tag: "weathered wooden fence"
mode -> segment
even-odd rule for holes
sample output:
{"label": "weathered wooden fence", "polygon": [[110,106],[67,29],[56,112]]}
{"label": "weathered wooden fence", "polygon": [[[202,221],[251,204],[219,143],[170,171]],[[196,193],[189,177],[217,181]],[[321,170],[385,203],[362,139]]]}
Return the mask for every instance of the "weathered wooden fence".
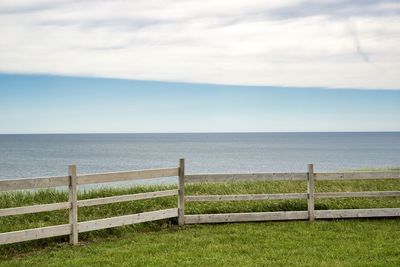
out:
{"label": "weathered wooden fence", "polygon": [[[178,176],[183,181],[183,167],[144,170],[121,172],[77,175],[76,165],[70,165],[68,176],[25,179],[0,180],[0,191],[61,187],[68,187],[69,194],[69,198],[68,202],[55,203],[11,208],[0,209],[0,216],[8,216],[58,210],[69,209],[69,223],[67,224],[24,230],[4,233],[0,233],[0,244],[6,244],[51,237],[69,235],[71,244],[78,244],[78,233],[127,225],[170,218],[178,217],[179,213],[179,208],[174,208],[147,212],[88,221],[78,222],[78,208],[106,204],[164,197],[178,195],[179,189],[116,196],[100,198],[80,200],[77,199],[77,188],[79,185],[148,179]],[[178,207],[181,207],[180,197]]]}
{"label": "weathered wooden fence", "polygon": [[307,193],[264,194],[224,195],[207,195],[185,196],[185,200],[189,202],[210,201],[249,201],[266,200],[289,199],[307,199],[308,205],[308,211],[255,212],[241,213],[207,214],[185,215],[185,224],[211,223],[234,222],[257,221],[284,220],[306,220],[323,219],[346,218],[383,217],[391,217],[400,216],[400,208],[353,209],[331,210],[315,210],[314,199],[323,198],[362,197],[396,197],[400,196],[400,191],[375,191],[353,192],[327,192],[315,193],[314,180],[354,180],[377,179],[400,179],[400,172],[354,172],[332,173],[314,173],[313,164],[308,164],[308,172],[290,173],[261,173],[239,174],[207,174],[185,175],[185,182],[190,183],[226,182],[245,181],[307,181]]}
{"label": "weathered wooden fence", "polygon": [[[121,172],[77,175],[76,165],[69,166],[69,176],[23,179],[0,180],[0,191],[59,187],[63,186],[68,187],[69,195],[68,202],[0,209],[0,216],[6,216],[69,209],[69,223],[60,225],[10,232],[0,233],[0,244],[5,244],[65,235],[70,235],[70,243],[78,244],[78,233],[127,225],[170,218],[178,218],[178,225],[190,224],[234,222],[280,220],[304,220],[346,218],[388,217],[400,216],[400,208],[349,209],[333,210],[315,210],[314,199],[325,198],[358,197],[400,197],[400,191],[331,192],[314,193],[314,180],[354,180],[377,179],[400,179],[400,172],[354,172],[332,173],[315,173],[312,164],[308,164],[308,171],[295,173],[258,173],[236,174],[185,174],[185,162],[181,158],[179,167]],[[189,196],[185,195],[185,183],[234,182],[236,181],[307,181],[307,193],[259,194],[224,195],[203,195]],[[214,201],[246,201],[275,200],[277,199],[307,199],[308,205],[308,211],[251,212],[243,213],[205,214],[185,215],[185,202]],[[178,189],[81,200],[77,200],[77,187],[80,185],[121,181],[139,180],[179,176]],[[81,222],[78,221],[78,208],[82,207],[163,197],[178,195],[177,208],[167,209]]]}

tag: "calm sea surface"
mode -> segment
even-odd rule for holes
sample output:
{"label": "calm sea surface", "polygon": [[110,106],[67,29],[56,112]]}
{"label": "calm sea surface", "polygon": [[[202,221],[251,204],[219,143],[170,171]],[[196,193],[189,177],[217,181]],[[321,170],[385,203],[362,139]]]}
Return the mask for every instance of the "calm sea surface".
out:
{"label": "calm sea surface", "polygon": [[[0,135],[0,179],[60,175],[66,175],[68,164],[77,164],[79,173],[103,172],[178,166],[178,158],[185,158],[187,173],[196,173],[219,172],[227,173],[240,172],[271,172],[306,171],[306,163],[315,163],[315,171],[334,171],[354,168],[377,167],[400,167],[400,131],[390,133],[234,133],[200,134],[84,134],[30,135]],[[173,181],[169,178],[160,181]]]}

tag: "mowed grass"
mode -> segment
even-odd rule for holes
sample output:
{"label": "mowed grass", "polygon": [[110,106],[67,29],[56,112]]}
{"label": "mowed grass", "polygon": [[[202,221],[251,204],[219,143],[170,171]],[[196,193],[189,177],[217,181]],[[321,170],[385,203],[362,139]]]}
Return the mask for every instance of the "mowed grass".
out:
{"label": "mowed grass", "polygon": [[400,266],[400,243],[399,222],[395,220],[346,220],[348,221],[288,222],[273,222],[209,225],[187,226],[179,229],[173,228],[142,232],[132,233],[128,235],[109,237],[93,243],[73,247],[66,244],[61,244],[56,248],[50,248],[42,249],[21,257],[16,257],[3,261],[1,265],[6,266]]}
{"label": "mowed grass", "polygon": [[[387,219],[279,222],[270,222],[210,225],[176,226],[176,219],[146,223],[80,234],[81,245],[74,247],[67,244],[68,237],[60,237],[0,246],[0,265],[9,266],[91,266],[95,265],[146,266],[180,265],[189,266],[219,265],[224,266],[284,266],[288,265],[301,266],[313,265],[326,266],[400,266],[400,219]],[[297,181],[273,182],[226,183],[186,185],[186,195],[221,194],[241,194],[306,192],[306,183]],[[278,200],[272,201],[211,202],[187,203],[186,214],[268,211],[307,210],[307,200]],[[83,221],[161,209],[176,207],[177,197],[166,197],[152,200],[135,201],[90,207],[79,208],[79,221]],[[12,231],[52,225],[68,223],[68,210],[24,215],[0,217],[0,232]],[[400,190],[400,180],[371,180],[367,181],[317,181],[316,192],[357,191],[389,191]],[[55,190],[12,192],[0,194],[0,208],[66,201],[67,193]],[[316,200],[316,209],[323,209],[400,207],[400,198],[391,197],[383,198],[353,198]],[[140,186],[124,189],[114,189],[106,188],[80,192],[79,199],[83,199],[170,189],[177,186]]]}

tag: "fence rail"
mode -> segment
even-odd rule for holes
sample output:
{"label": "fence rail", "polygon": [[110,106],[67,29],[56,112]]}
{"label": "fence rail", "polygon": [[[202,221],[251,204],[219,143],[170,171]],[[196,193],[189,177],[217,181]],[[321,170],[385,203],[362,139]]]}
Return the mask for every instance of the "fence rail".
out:
{"label": "fence rail", "polygon": [[223,182],[246,181],[272,181],[295,180],[307,180],[307,173],[251,173],[247,174],[205,174],[185,175],[185,182],[190,183],[196,183],[217,182]]}
{"label": "fence rail", "polygon": [[179,174],[179,168],[165,168],[163,169],[152,169],[122,172],[101,173],[95,174],[90,174],[80,175],[78,179],[78,185],[87,184],[103,183],[120,181],[139,180],[156,178],[178,176]]}
{"label": "fence rail", "polygon": [[121,216],[108,218],[89,221],[81,222],[78,225],[78,232],[84,232],[103,229],[139,223],[164,219],[178,217],[178,211],[177,207],[172,209],[168,209],[141,213]]}
{"label": "fence rail", "polygon": [[70,180],[69,176],[62,176],[58,177],[50,177],[23,179],[12,179],[0,180],[0,191],[18,190],[27,189],[32,189],[47,188],[64,186],[68,186],[69,184],[69,180]]}
{"label": "fence rail", "polygon": [[303,220],[308,219],[308,211],[280,211],[278,212],[259,212],[237,213],[211,214],[189,215],[185,216],[185,224],[215,223],[238,222],[263,221],[286,220]]}
{"label": "fence rail", "polygon": [[[77,198],[77,187],[80,185],[135,180],[152,179],[157,178],[178,176],[183,173],[180,167],[173,168],[151,169],[119,172],[88,174],[78,175],[75,165],[69,165],[69,176],[20,179],[0,180],[0,191],[28,189],[48,188],[64,186],[68,186],[69,197],[68,202],[55,203],[0,209],[0,217],[27,214],[66,209],[69,209],[69,224],[58,225],[3,233],[0,233],[0,244],[6,244],[65,235],[70,235],[70,243],[74,244],[78,244],[78,233],[126,225],[171,218],[178,217],[178,208],[168,209],[114,217],[81,222],[78,222],[78,208],[106,204],[139,200],[149,199],[179,195],[179,189],[114,196],[109,197],[79,200]],[[181,216],[183,222],[183,213]]]}
{"label": "fence rail", "polygon": [[396,171],[398,172],[354,172],[332,173],[315,173],[315,179],[318,180],[358,180],[379,179],[400,179],[400,171]]}
{"label": "fence rail", "polygon": [[[185,224],[215,223],[238,222],[263,221],[286,220],[308,220],[309,216],[308,211],[281,211],[277,212],[259,212],[239,213],[209,214],[189,215],[185,216]],[[400,208],[383,208],[379,209],[355,209],[351,210],[347,209],[341,210],[315,210],[315,219],[326,219],[349,218],[360,218],[383,217],[396,217],[400,216]]]}
{"label": "fence rail", "polygon": [[[65,235],[70,235],[70,243],[78,244],[78,233],[164,219],[177,218],[179,225],[190,224],[285,220],[304,220],[346,218],[395,217],[400,217],[400,208],[353,209],[337,210],[315,210],[314,199],[361,197],[400,197],[400,191],[331,192],[315,192],[315,180],[358,180],[381,179],[400,179],[400,172],[352,172],[330,173],[314,173],[313,165],[309,163],[307,172],[283,173],[254,173],[232,174],[185,174],[185,160],[181,159],[178,167],[170,168],[140,170],[106,173],[84,174],[77,174],[76,165],[69,166],[69,176],[0,180],[0,191],[47,188],[64,186],[68,187],[69,199],[65,202],[27,206],[0,209],[0,217],[67,209],[69,210],[69,223],[65,224],[10,232],[0,233],[0,244],[6,244]],[[242,181],[307,181],[307,192],[297,193],[251,194],[223,195],[185,195],[185,183],[236,182]],[[200,214],[185,215],[185,202],[252,201],[266,201],[280,199],[306,199],[308,208],[304,211],[250,212],[246,213]],[[149,179],[178,176],[178,185],[177,189],[80,200],[77,199],[77,189],[79,185],[135,180]],[[88,221],[78,222],[78,209],[83,207],[164,197],[177,196],[177,208],[166,209]]]}
{"label": "fence rail", "polygon": [[72,203],[68,202],[59,202],[61,203],[56,203],[46,204],[27,206],[12,208],[0,209],[0,217],[6,216],[17,215],[36,213],[48,211],[53,211],[57,210],[70,209]]}
{"label": "fence rail", "polygon": [[191,202],[220,201],[242,201],[261,200],[265,200],[288,199],[307,199],[307,194],[305,193],[286,193],[282,194],[256,194],[234,195],[206,195],[186,196],[185,199],[186,201]]}
{"label": "fence rail", "polygon": [[170,196],[174,196],[178,195],[178,190],[166,190],[164,191],[150,192],[133,194],[108,197],[91,199],[81,200],[77,201],[78,207],[86,207],[91,206],[108,204],[120,202],[124,202],[138,200],[152,199],[157,198]]}

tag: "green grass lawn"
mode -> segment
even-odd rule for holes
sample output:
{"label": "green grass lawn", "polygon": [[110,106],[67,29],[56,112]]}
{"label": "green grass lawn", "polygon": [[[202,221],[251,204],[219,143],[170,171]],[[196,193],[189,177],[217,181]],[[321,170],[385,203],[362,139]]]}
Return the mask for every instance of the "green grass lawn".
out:
{"label": "green grass lawn", "polygon": [[[269,222],[187,226],[180,228],[176,226],[176,220],[165,220],[79,234],[81,245],[74,247],[67,244],[68,237],[60,237],[0,246],[0,265],[9,266],[91,266],[95,265],[156,266],[170,265],[199,266],[217,265],[226,266],[283,266],[290,265],[305,266],[309,265],[330,266],[400,266],[400,219],[388,219],[279,222]],[[306,183],[301,181],[233,183],[186,185],[186,195],[297,192],[306,192]],[[307,210],[307,200],[277,200],[273,201],[256,201],[187,203],[186,214],[264,211]],[[79,221],[96,219],[167,208],[176,207],[177,197],[167,197],[158,199],[137,201],[79,208]],[[0,217],[0,232],[4,232],[60,224],[68,223],[68,211],[55,211],[34,214]],[[317,181],[316,192],[400,190],[400,180],[371,180],[367,181]],[[67,193],[54,190],[43,190],[36,192],[16,192],[0,194],[0,208],[66,201]],[[316,201],[316,209],[400,207],[400,198],[388,197],[386,198],[363,198],[325,199]],[[122,189],[98,189],[79,193],[79,199],[83,199],[167,189],[173,186],[153,186]]]}
{"label": "green grass lawn", "polygon": [[85,244],[75,247],[64,244],[35,251],[26,255],[11,258],[2,262],[2,266],[160,266],[339,266],[400,266],[400,229],[398,220],[346,220],[348,221],[288,222],[273,222],[186,226],[179,229],[174,227],[159,230],[139,232],[105,238],[96,242]]}

